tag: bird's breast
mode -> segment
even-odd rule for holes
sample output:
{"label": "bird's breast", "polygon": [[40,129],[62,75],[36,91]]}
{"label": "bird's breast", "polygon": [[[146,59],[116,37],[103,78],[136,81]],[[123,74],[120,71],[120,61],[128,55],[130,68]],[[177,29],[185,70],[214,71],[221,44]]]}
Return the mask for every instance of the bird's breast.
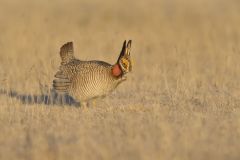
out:
{"label": "bird's breast", "polygon": [[111,74],[111,69],[109,68],[98,68],[96,69],[89,69],[89,71],[84,74],[78,73],[72,81],[72,84],[70,88],[70,94],[75,98],[79,100],[87,100],[96,97],[105,95],[112,91],[118,84],[118,80],[114,77]]}

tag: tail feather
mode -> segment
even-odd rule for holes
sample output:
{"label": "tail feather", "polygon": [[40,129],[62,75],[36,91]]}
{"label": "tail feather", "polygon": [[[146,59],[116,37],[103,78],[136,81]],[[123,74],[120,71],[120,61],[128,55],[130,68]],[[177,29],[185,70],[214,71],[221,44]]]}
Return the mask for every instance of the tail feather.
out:
{"label": "tail feather", "polygon": [[62,64],[63,65],[68,63],[72,60],[75,59],[74,54],[73,42],[69,42],[65,44],[60,48],[60,54],[62,61],[61,65]]}
{"label": "tail feather", "polygon": [[66,74],[63,73],[62,68],[65,65],[70,62],[74,59],[75,59],[74,54],[73,46],[73,42],[69,42],[65,44],[60,48],[60,55],[62,60],[61,65],[59,69],[60,69],[55,75],[56,80],[53,80],[53,88],[58,92],[68,92],[69,87],[71,84],[71,82]]}

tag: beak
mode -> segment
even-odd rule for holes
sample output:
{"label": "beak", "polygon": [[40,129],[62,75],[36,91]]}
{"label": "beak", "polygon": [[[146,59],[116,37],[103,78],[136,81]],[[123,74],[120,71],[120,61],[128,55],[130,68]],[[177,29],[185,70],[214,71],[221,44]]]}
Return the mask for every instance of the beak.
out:
{"label": "beak", "polygon": [[124,81],[128,79],[127,78],[124,74],[124,76],[121,77],[123,78],[120,78]]}

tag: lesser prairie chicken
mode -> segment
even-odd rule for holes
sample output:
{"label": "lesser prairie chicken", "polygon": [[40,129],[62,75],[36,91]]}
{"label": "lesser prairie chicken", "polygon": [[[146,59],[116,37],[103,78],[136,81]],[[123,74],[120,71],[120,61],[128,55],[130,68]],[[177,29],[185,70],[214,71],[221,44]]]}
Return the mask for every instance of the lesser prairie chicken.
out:
{"label": "lesser prairie chicken", "polygon": [[125,40],[122,49],[116,63],[112,65],[106,62],[95,60],[89,61],[85,61],[76,59],[74,55],[73,42],[69,42],[63,45],[60,50],[60,54],[62,61],[59,70],[55,75],[56,79],[53,81],[53,85],[54,89],[58,92],[63,92],[68,94],[78,101],[80,101],[81,105],[85,105],[92,99],[105,96],[111,92],[121,83],[126,80],[126,74],[132,70],[132,63],[130,55],[131,43],[130,39],[127,44]]}

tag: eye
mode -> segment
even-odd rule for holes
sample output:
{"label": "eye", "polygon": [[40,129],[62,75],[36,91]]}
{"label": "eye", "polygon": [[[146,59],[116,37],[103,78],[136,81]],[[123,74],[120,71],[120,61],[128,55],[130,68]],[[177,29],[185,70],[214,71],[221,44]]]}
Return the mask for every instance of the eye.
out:
{"label": "eye", "polygon": [[127,64],[125,63],[123,63],[123,65],[126,69],[127,68]]}
{"label": "eye", "polygon": [[127,59],[123,59],[121,60],[122,62],[122,66],[127,69],[128,69],[128,63]]}

